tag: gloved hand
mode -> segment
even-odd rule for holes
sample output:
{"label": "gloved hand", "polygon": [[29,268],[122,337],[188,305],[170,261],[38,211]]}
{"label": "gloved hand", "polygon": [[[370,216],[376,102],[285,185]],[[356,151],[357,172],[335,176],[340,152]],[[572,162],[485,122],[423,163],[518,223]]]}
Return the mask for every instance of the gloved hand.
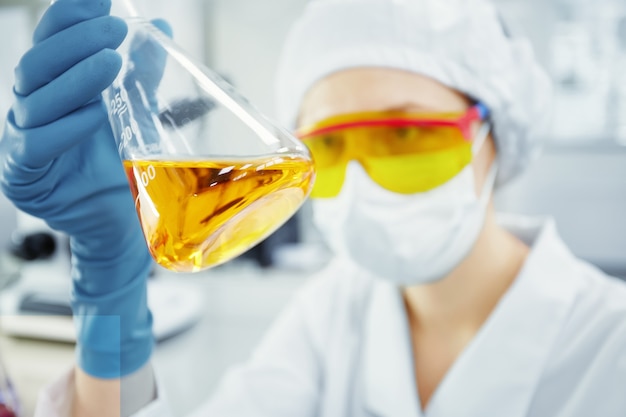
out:
{"label": "gloved hand", "polygon": [[103,378],[117,378],[131,373],[143,366],[150,357],[153,345],[151,314],[147,308],[146,283],[152,264],[137,218],[129,188],[115,145],[100,94],[113,81],[121,66],[121,57],[114,51],[124,39],[128,28],[122,20],[109,16],[110,0],[59,0],[46,11],[34,33],[34,45],[22,58],[15,71],[15,101],[9,113],[0,145],[1,170],[0,175],[2,191],[19,209],[45,220],[53,229],[68,233],[71,242],[73,291],[72,304],[77,330],[77,361],[82,370],[93,376]]}

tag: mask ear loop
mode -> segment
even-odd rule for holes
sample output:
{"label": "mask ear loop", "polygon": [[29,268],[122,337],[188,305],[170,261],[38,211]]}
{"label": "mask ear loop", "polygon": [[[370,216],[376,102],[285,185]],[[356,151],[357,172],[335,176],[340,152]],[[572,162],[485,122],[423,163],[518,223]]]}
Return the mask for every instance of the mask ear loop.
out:
{"label": "mask ear loop", "polygon": [[479,152],[487,137],[491,129],[491,124],[486,120],[480,127],[476,134],[476,135],[472,144],[472,152],[474,156]]}
{"label": "mask ear loop", "polygon": [[[498,170],[498,159],[496,157],[491,165],[487,174],[479,197],[479,201],[482,208],[485,209],[489,201],[490,197],[495,185],[495,181]],[[491,124],[486,120],[481,126],[476,135],[472,148],[473,155],[476,155],[480,150],[491,129]]]}

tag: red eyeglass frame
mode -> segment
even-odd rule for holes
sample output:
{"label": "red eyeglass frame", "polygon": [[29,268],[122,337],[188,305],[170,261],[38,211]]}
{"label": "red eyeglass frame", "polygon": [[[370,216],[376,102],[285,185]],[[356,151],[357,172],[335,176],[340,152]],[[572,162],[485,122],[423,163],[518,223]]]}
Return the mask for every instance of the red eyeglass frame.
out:
{"label": "red eyeglass frame", "polygon": [[296,132],[296,136],[300,139],[305,139],[309,137],[327,134],[339,130],[350,128],[383,126],[388,127],[405,127],[409,126],[432,127],[458,127],[466,141],[471,141],[473,137],[472,132],[472,122],[485,120],[489,113],[487,108],[481,103],[477,103],[466,110],[467,111],[455,119],[430,118],[418,119],[409,117],[395,116],[378,119],[368,119],[343,122],[326,126],[318,127],[314,125],[308,128],[300,129]]}

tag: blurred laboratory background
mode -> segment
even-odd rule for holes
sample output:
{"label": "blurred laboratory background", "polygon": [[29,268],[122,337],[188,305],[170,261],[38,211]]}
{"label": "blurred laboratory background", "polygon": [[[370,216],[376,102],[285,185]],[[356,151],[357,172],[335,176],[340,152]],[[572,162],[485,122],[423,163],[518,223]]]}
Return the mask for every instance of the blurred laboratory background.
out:
{"label": "blurred laboratory background", "polygon": [[[502,211],[554,217],[561,234],[574,253],[616,277],[626,278],[626,6],[625,0],[495,0],[510,33],[529,37],[539,58],[554,81],[555,97],[550,124],[545,131],[545,150],[527,173],[497,193],[497,205]],[[245,358],[290,295],[327,260],[328,254],[311,223],[308,206],[276,234],[244,256],[203,275],[175,277],[159,269],[152,298],[160,339],[155,359],[176,415],[183,415],[197,405],[210,392],[226,367]],[[0,309],[5,317],[0,335],[0,351],[28,411],[39,387],[71,364],[71,347],[60,342],[72,340],[71,329],[61,322],[46,321],[47,316],[68,314],[63,302],[69,271],[66,237],[49,232],[44,225],[17,211],[0,195],[0,284],[9,287],[1,293]],[[267,115],[274,116],[273,85],[279,51],[289,27],[308,1],[304,0],[136,0],[137,7],[148,17],[166,17],[173,27],[176,41],[188,52],[228,79],[238,90]],[[48,2],[41,0],[0,0],[0,99],[0,123],[12,102],[13,69],[22,53],[29,48],[32,30]],[[21,321],[12,315],[29,308],[34,321]]]}

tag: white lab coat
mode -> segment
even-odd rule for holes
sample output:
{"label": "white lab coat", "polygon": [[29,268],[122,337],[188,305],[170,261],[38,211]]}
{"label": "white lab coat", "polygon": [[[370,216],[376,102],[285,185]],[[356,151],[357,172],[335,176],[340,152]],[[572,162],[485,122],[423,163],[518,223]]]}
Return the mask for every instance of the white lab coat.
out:
{"label": "white lab coat", "polygon": [[[507,225],[511,231],[532,246],[532,251],[522,271],[474,339],[455,362],[432,397],[425,413],[421,410],[413,370],[412,355],[405,311],[399,290],[385,281],[377,280],[347,261],[336,261],[304,288],[278,319],[249,362],[231,370],[211,400],[192,417],[489,417],[626,417],[626,284],[608,277],[593,267],[576,259],[558,238],[553,223],[526,220]],[[41,393],[38,417],[62,417],[71,377],[66,376]],[[135,417],[171,417],[162,397],[138,413]]]}

